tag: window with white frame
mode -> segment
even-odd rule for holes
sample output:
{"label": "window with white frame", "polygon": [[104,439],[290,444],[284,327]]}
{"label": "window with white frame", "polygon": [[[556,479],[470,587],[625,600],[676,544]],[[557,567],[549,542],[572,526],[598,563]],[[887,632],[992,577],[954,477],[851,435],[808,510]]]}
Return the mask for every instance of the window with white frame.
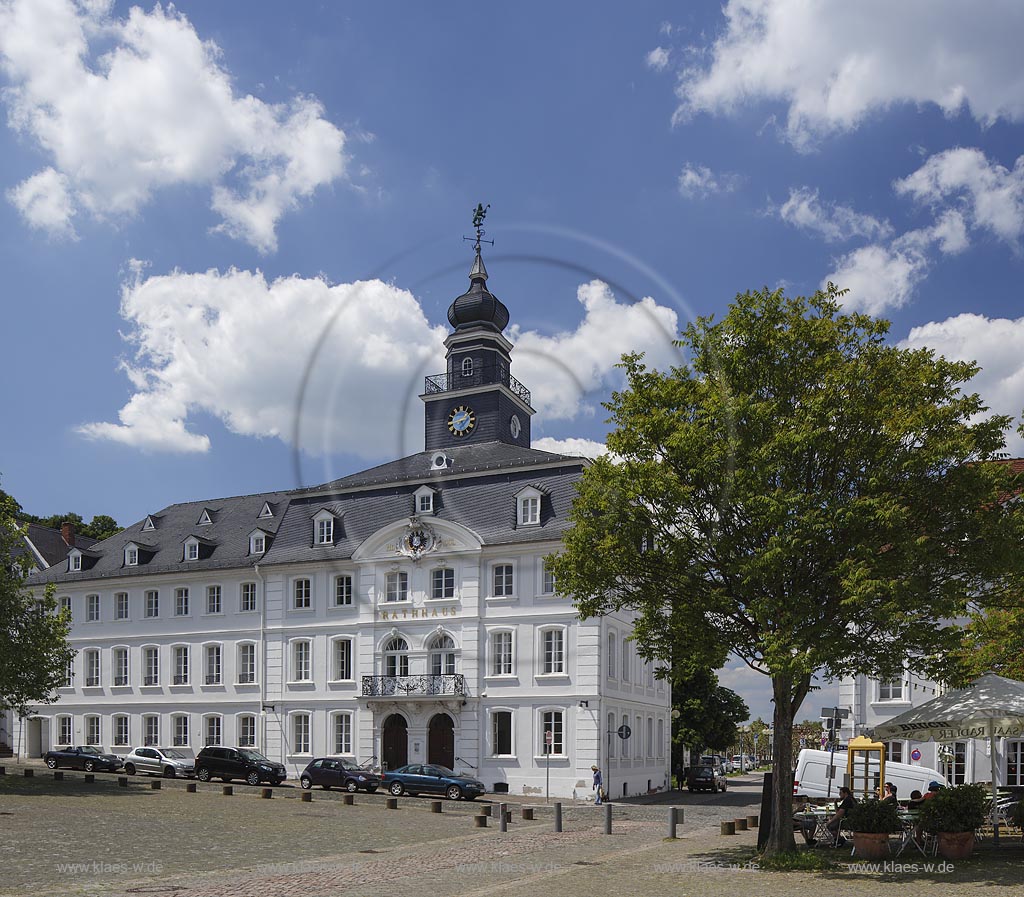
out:
{"label": "window with white frame", "polygon": [[59,606],[62,613],[66,613],[69,619],[72,617],[72,604],[70,596],[62,596],[59,600]]}
{"label": "window with white frame", "polygon": [[237,682],[240,684],[252,684],[256,682],[256,645],[253,643],[239,643],[237,650]]}
{"label": "window with white frame", "polygon": [[352,606],[353,602],[353,579],[351,575],[347,574],[340,574],[334,577],[334,607]]}
{"label": "window with white frame", "polygon": [[148,646],[143,648],[143,685],[148,686],[154,686],[159,685],[160,680],[159,669],[159,648],[155,646]]}
{"label": "window with white frame", "polygon": [[296,609],[307,609],[311,608],[311,580],[308,578],[300,578],[293,581],[293,607]]}
{"label": "window with white frame", "polygon": [[125,620],[129,619],[129,596],[127,592],[119,592],[114,594],[115,614],[115,620]]}
{"label": "window with white frame", "polygon": [[222,603],[222,587],[219,585],[209,585],[206,591],[206,614],[221,614],[223,610]]}
{"label": "window with white frame", "polygon": [[72,656],[68,661],[65,670],[65,676],[62,687],[70,688],[73,684],[74,672],[74,659]]}
{"label": "window with white frame", "polygon": [[659,759],[665,757],[664,750],[665,745],[664,740],[664,720],[660,718],[657,721],[657,735],[656,754]]}
{"label": "window with white frame", "polygon": [[339,712],[334,715],[334,738],[333,753],[338,754],[352,754],[352,734],[353,730],[352,715],[350,712]]}
{"label": "window with white frame", "polygon": [[189,646],[178,645],[173,647],[172,651],[173,661],[173,684],[178,685],[185,685],[189,684]]}
{"label": "window with white frame", "polygon": [[311,642],[307,640],[298,640],[293,643],[292,652],[293,659],[292,668],[293,682],[305,682],[311,680]]}
{"label": "window with white frame", "polygon": [[455,675],[456,667],[456,659],[455,646],[451,637],[444,632],[435,636],[430,643],[430,668],[432,676]]}
{"label": "window with white frame", "polygon": [[442,599],[453,599],[455,596],[455,571],[451,568],[438,568],[431,571],[431,598],[435,600]]}
{"label": "window with white frame", "polygon": [[126,715],[117,715],[113,717],[113,745],[117,747],[130,745],[129,717]]}
{"label": "window with white frame", "polygon": [[541,588],[542,594],[549,595],[553,595],[556,590],[556,581],[554,572],[550,563],[547,559],[542,559],[542,579]]}
{"label": "window with white frame", "polygon": [[186,587],[175,588],[175,616],[188,616],[190,612],[190,600],[189,589]]}
{"label": "window with white frame", "polygon": [[155,715],[145,715],[142,720],[143,722],[143,738],[145,746],[155,746],[160,744],[160,735],[159,716]]}
{"label": "window with white frame", "polygon": [[461,364],[461,368],[462,376],[469,377],[473,375],[473,359],[470,357],[463,357]]}
{"label": "window with white frame", "polygon": [[491,756],[514,756],[512,727],[513,719],[513,714],[511,710],[492,710],[491,715]]}
{"label": "window with white frame", "polygon": [[402,637],[394,637],[384,645],[385,675],[391,677],[409,675],[408,643]]}
{"label": "window with white frame", "polygon": [[328,545],[333,544],[334,526],[334,518],[330,516],[324,516],[316,520],[316,544],[321,545]]}
{"label": "window with white frame", "polygon": [[879,681],[878,686],[878,701],[902,701],[904,691],[902,679],[893,679],[895,680]]}
{"label": "window with white frame", "polygon": [[219,715],[213,715],[205,717],[204,746],[218,745],[222,745],[222,717]]}
{"label": "window with white frame", "polygon": [[[541,713],[541,754],[547,754],[560,755],[564,754],[564,735],[563,714],[562,710],[546,710]],[[551,743],[547,744],[549,732]]]}
{"label": "window with white frame", "polygon": [[199,542],[195,540],[185,542],[185,560],[191,561],[199,559]]}
{"label": "window with white frame", "polygon": [[492,594],[496,597],[511,597],[514,593],[514,587],[513,564],[496,564],[492,569],[492,581],[493,587]]}
{"label": "window with white frame", "polygon": [[558,627],[541,630],[542,674],[561,674],[565,672],[564,631]]}
{"label": "window with white frame", "polygon": [[616,654],[618,642],[618,636],[614,631],[610,631],[607,636],[607,677],[613,679],[617,678]]}
{"label": "window with white frame", "polygon": [[58,718],[58,739],[57,744],[61,746],[65,746],[73,744],[73,722],[71,716],[62,716]]}
{"label": "window with white frame", "polygon": [[146,618],[155,618],[159,616],[159,592],[156,590],[147,590],[144,595],[144,603],[145,607],[144,612]]}
{"label": "window with white frame", "polygon": [[385,587],[385,602],[396,602],[408,600],[408,574],[403,571],[394,571],[386,574]]}
{"label": "window with white frame", "polygon": [[214,644],[205,646],[205,684],[210,685],[218,685],[222,683],[222,647],[218,644]]}
{"label": "window with white frame", "polygon": [[127,647],[114,647],[112,651],[113,678],[112,683],[115,686],[125,686],[129,685],[129,653]]}
{"label": "window with white frame", "polygon": [[137,548],[131,545],[125,548],[124,559],[125,566],[137,566],[139,557]]}
{"label": "window with white frame", "polygon": [[90,715],[85,717],[85,739],[87,745],[101,745],[101,724],[100,717],[95,715]]}
{"label": "window with white frame", "polygon": [[513,633],[507,630],[491,632],[491,676],[512,676],[514,670],[513,659]]}
{"label": "window with white frame", "polygon": [[95,687],[100,685],[100,652],[96,649],[89,649],[84,652],[85,666],[85,687]]}
{"label": "window with white frame", "polygon": [[521,496],[519,500],[519,525],[532,525],[539,524],[540,520],[540,495],[527,495]]}
{"label": "window with white frame", "polygon": [[311,749],[311,726],[310,715],[307,713],[296,713],[293,717],[293,753],[298,754],[309,754]]}
{"label": "window with white frame", "polygon": [[1006,745],[1006,785],[1017,787],[1024,786],[1024,740],[1007,740]]}
{"label": "window with white frame", "polygon": [[631,666],[632,662],[631,643],[628,638],[622,638],[621,665],[621,677],[622,681],[628,683],[631,679]]}
{"label": "window with white frame", "polygon": [[189,731],[189,716],[182,714],[172,716],[172,740],[173,746],[180,747],[188,747],[190,738]]}
{"label": "window with white frame", "polygon": [[241,612],[249,612],[257,610],[256,587],[256,582],[243,582],[240,586],[240,591],[239,608]]}
{"label": "window with white frame", "polygon": [[100,596],[97,594],[91,594],[86,596],[86,622],[95,622],[100,620]]}
{"label": "window with white frame", "polygon": [[250,535],[250,554],[264,554],[266,547],[266,537],[261,531]]}
{"label": "window with white frame", "polygon": [[433,514],[433,491],[426,490],[417,494],[416,499],[416,507],[417,513],[424,514]]}
{"label": "window with white frame", "polygon": [[652,660],[647,660],[644,665],[646,680],[646,687],[653,690],[655,681],[654,676],[654,666]]}
{"label": "window with white frame", "polygon": [[351,638],[338,638],[333,643],[333,679],[337,681],[350,681],[353,677],[353,642]]}
{"label": "window with white frame", "polygon": [[69,569],[74,572],[82,570],[82,558],[81,554],[75,553],[69,554]]}
{"label": "window with white frame", "polygon": [[904,741],[889,741],[884,743],[886,750],[886,761],[902,763],[904,754]]}
{"label": "window with white frame", "polygon": [[633,732],[633,737],[635,741],[635,758],[640,760],[643,756],[643,716],[637,715]]}
{"label": "window with white frame", "polygon": [[237,718],[237,742],[240,747],[256,747],[256,716],[249,714],[243,714]]}
{"label": "window with white frame", "polygon": [[654,757],[654,723],[653,718],[648,717],[646,723],[647,730],[646,735],[646,740],[647,756],[649,759]]}

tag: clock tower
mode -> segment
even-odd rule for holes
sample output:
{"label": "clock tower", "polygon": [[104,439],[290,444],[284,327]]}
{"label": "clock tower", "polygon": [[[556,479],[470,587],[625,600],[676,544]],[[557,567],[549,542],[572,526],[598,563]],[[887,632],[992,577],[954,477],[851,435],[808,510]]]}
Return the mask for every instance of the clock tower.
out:
{"label": "clock tower", "polygon": [[530,392],[510,374],[512,343],[501,334],[509,321],[509,313],[505,305],[486,288],[488,274],[481,255],[481,229],[478,224],[474,263],[469,274],[470,289],[454,300],[448,310],[448,319],[454,330],[445,340],[447,366],[445,372],[426,377],[422,399],[425,404],[425,450],[431,451],[473,443],[497,441],[530,448],[530,421],[533,414]]}

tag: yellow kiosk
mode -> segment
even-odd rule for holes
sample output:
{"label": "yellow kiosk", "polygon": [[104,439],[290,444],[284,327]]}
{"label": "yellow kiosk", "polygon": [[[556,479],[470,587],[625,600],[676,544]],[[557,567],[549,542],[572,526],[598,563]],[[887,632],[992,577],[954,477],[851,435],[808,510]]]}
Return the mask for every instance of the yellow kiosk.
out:
{"label": "yellow kiosk", "polygon": [[858,736],[850,739],[847,748],[848,754],[847,773],[849,786],[854,796],[859,800],[880,798],[885,780],[885,745],[865,737]]}

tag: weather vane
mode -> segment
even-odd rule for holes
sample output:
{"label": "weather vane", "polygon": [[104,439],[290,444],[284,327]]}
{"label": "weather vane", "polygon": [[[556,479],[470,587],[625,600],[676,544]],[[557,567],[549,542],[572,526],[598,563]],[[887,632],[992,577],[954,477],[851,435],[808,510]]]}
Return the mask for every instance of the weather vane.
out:
{"label": "weather vane", "polygon": [[486,217],[487,211],[490,207],[490,203],[485,206],[479,202],[473,213],[473,226],[476,231],[476,237],[462,237],[467,241],[474,241],[476,251],[479,252],[481,243],[488,243],[493,246],[494,240],[486,240],[482,238],[486,232],[483,227],[483,223]]}

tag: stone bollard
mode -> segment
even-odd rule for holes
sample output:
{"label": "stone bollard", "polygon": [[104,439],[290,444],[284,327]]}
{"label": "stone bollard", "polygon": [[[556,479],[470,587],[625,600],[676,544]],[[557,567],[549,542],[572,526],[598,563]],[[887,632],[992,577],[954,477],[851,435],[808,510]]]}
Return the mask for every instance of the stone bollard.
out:
{"label": "stone bollard", "polygon": [[226,785],[222,785],[222,796],[233,796],[233,785],[224,784]]}
{"label": "stone bollard", "polygon": [[613,809],[611,804],[604,804],[604,834],[608,835],[612,835],[612,811]]}
{"label": "stone bollard", "polygon": [[562,818],[562,806],[561,802],[554,802],[554,832],[559,833],[563,831]]}
{"label": "stone bollard", "polygon": [[386,799],[386,808],[390,810],[394,810],[398,809],[398,798],[394,797],[390,797]]}
{"label": "stone bollard", "polygon": [[83,780],[85,784],[93,784],[95,781],[95,774],[85,774]]}
{"label": "stone bollard", "polygon": [[123,787],[124,788],[128,787],[128,778],[125,776],[119,776],[117,779],[117,783],[119,787]]}
{"label": "stone bollard", "polygon": [[154,779],[150,784],[151,790],[161,790],[162,784],[161,779]]}
{"label": "stone bollard", "polygon": [[736,818],[734,821],[735,827],[736,832],[747,831],[748,829],[747,821],[745,817],[744,817],[740,818]]}
{"label": "stone bollard", "polygon": [[273,788],[263,788],[260,795],[262,799],[273,799]]}
{"label": "stone bollard", "polygon": [[355,794],[347,793],[343,795],[343,801],[344,805],[351,806],[355,804]]}
{"label": "stone bollard", "polygon": [[521,807],[521,818],[525,821],[534,821],[534,808],[530,807]]}
{"label": "stone bollard", "polygon": [[751,815],[746,817],[747,825],[749,829],[753,829],[758,828],[759,821],[759,817],[756,815]]}
{"label": "stone bollard", "polygon": [[474,822],[476,828],[487,828],[488,816],[483,814],[474,816]]}
{"label": "stone bollard", "polygon": [[64,773],[61,771],[55,771],[53,774],[53,779],[56,781],[62,781],[64,777]]}
{"label": "stone bollard", "polygon": [[503,803],[499,805],[499,832],[507,832],[508,820],[508,813],[506,809],[506,805]]}
{"label": "stone bollard", "polygon": [[673,807],[670,807],[668,813],[668,824],[667,839],[677,839],[677,817],[676,812],[677,808]]}
{"label": "stone bollard", "polygon": [[34,777],[34,770],[30,768],[26,768],[23,772],[24,772],[24,777],[28,778],[29,777]]}
{"label": "stone bollard", "polygon": [[3,776],[7,774],[5,766],[0,765],[0,776]]}
{"label": "stone bollard", "polygon": [[189,782],[191,783],[187,783],[185,789],[187,793],[197,793],[197,787],[196,783]]}
{"label": "stone bollard", "polygon": [[735,821],[722,821],[720,833],[722,835],[735,835]]}
{"label": "stone bollard", "polygon": [[313,796],[310,791],[303,791],[300,796],[301,802],[311,802]]}
{"label": "stone bollard", "polygon": [[489,805],[483,805],[480,809],[480,813],[485,816],[490,817],[492,814],[492,806],[488,804]]}
{"label": "stone bollard", "polygon": [[442,813],[443,809],[443,801],[432,801],[430,805],[430,812],[433,813],[438,814]]}

